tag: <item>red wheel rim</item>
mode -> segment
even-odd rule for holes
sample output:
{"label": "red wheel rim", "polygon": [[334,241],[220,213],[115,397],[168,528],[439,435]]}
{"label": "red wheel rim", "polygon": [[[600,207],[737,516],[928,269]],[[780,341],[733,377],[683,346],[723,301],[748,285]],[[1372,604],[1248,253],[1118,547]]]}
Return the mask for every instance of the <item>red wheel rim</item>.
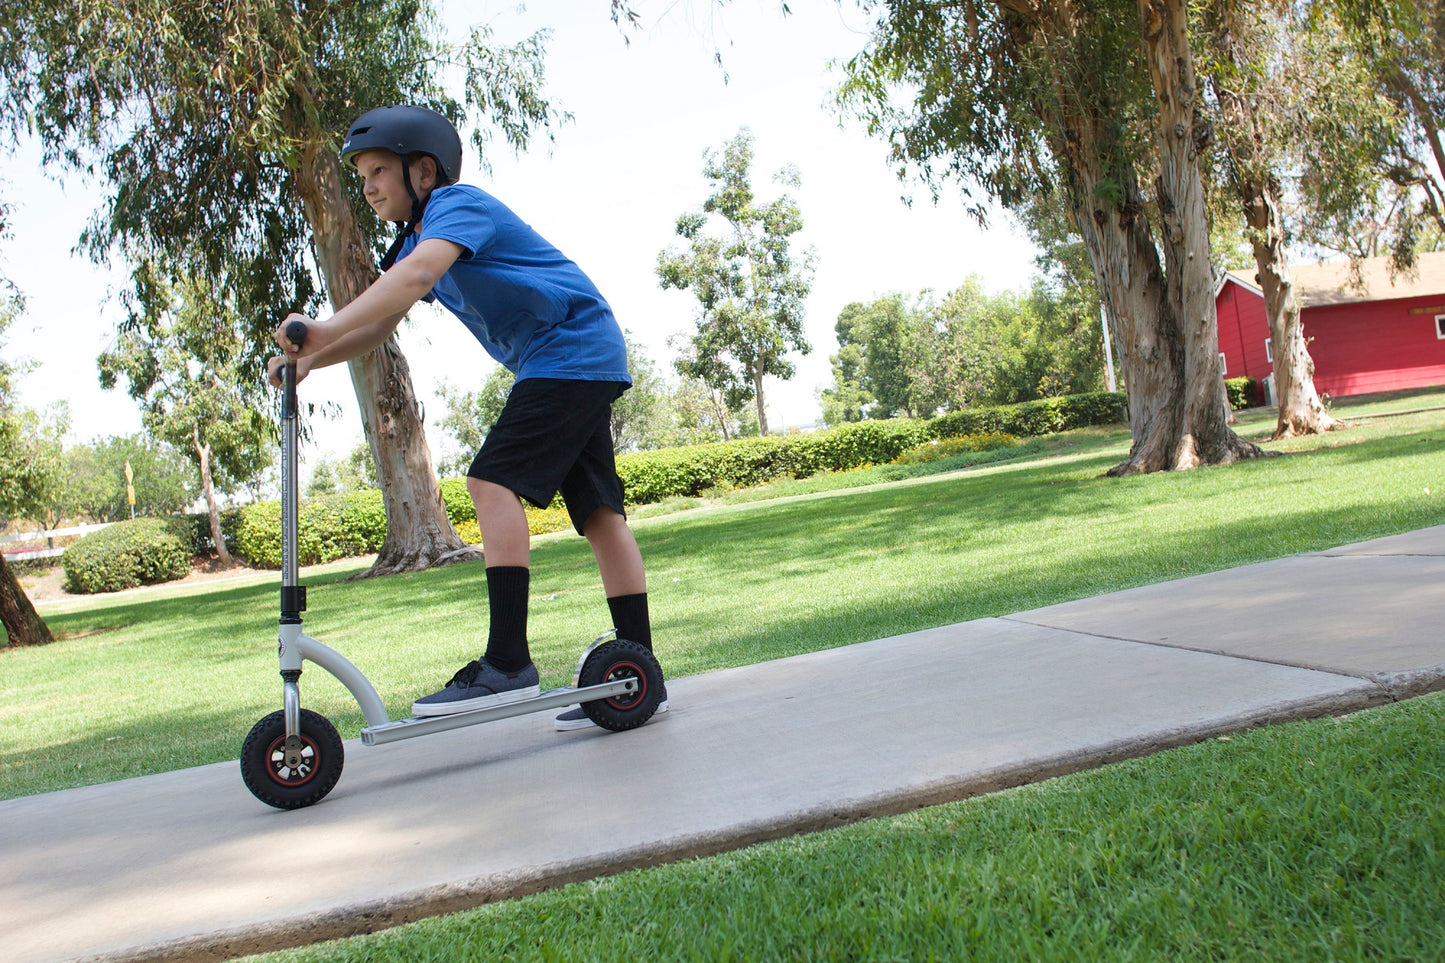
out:
{"label": "red wheel rim", "polygon": [[318,770],[320,753],[314,742],[302,734],[301,765],[294,767],[287,765],[285,745],[286,739],[284,733],[271,743],[266,752],[266,773],[276,783],[284,787],[292,788],[304,785],[312,779]]}
{"label": "red wheel rim", "polygon": [[644,699],[647,689],[647,679],[640,666],[632,662],[620,662],[613,665],[606,674],[604,681],[615,681],[631,677],[636,678],[639,683],[639,687],[630,700],[624,701],[624,698],[614,697],[607,700],[607,704],[620,711],[626,711],[634,708]]}

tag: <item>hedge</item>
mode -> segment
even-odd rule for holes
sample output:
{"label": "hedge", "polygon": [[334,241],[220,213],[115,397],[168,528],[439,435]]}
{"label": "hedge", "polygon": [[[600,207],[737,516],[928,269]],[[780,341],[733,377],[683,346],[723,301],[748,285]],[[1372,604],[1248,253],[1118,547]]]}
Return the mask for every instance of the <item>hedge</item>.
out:
{"label": "hedge", "polygon": [[[301,502],[298,520],[298,564],[309,565],[378,552],[386,536],[386,519],[383,499],[380,490],[366,489]],[[231,545],[233,550],[259,569],[281,567],[281,502],[270,501],[251,504],[241,509]],[[464,479],[443,479],[439,484],[444,509],[453,526],[468,542],[480,541],[474,508]],[[530,531],[534,534],[571,527],[559,500],[544,510],[525,505]]]}
{"label": "hedge", "polygon": [[189,573],[194,552],[191,527],[184,517],[167,518],[141,518],[117,523],[83,537],[67,547],[62,560],[66,591],[76,594],[110,592],[182,578]]}
{"label": "hedge", "polygon": [[843,471],[890,462],[921,443],[958,436],[1001,434],[1025,437],[1126,420],[1128,403],[1122,393],[1101,392],[1038,400],[1009,406],[970,408],[925,420],[900,419],[854,422],[816,433],[754,438],[625,454],[616,463],[630,504],[646,504],[672,497],[694,497],[710,490],[751,487],[782,477],[804,478],[824,471]]}

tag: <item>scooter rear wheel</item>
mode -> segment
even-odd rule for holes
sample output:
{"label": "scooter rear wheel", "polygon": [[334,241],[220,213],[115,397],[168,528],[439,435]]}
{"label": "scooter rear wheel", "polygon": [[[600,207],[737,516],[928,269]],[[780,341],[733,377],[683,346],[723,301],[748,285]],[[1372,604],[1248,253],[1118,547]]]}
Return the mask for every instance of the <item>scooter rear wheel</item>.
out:
{"label": "scooter rear wheel", "polygon": [[299,739],[294,753],[288,752],[284,712],[279,710],[258,721],[244,741],[240,758],[241,775],[247,788],[261,801],[276,808],[288,810],[302,808],[318,802],[330,792],[340,778],[344,762],[343,743],[334,726],[323,716],[310,710],[301,709]]}
{"label": "scooter rear wheel", "polygon": [[664,680],[660,665],[650,650],[638,643],[623,639],[617,639],[596,647],[587,658],[579,674],[579,686],[594,685],[631,677],[640,681],[637,690],[628,694],[580,703],[582,710],[595,724],[611,731],[623,731],[639,727],[648,721],[656,711],[663,698]]}

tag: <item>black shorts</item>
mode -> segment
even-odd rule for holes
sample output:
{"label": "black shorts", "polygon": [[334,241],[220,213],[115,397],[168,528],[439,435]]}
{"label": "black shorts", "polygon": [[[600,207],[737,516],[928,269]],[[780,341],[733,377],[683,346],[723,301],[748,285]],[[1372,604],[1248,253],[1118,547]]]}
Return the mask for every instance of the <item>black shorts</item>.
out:
{"label": "black shorts", "polygon": [[495,425],[491,428],[468,471],[468,476],[503,486],[540,508],[549,505],[560,490],[575,529],[581,534],[583,524],[598,508],[607,507],[624,515],[624,487],[617,473],[610,427],[611,404],[629,387],[625,383],[529,378],[516,382]]}

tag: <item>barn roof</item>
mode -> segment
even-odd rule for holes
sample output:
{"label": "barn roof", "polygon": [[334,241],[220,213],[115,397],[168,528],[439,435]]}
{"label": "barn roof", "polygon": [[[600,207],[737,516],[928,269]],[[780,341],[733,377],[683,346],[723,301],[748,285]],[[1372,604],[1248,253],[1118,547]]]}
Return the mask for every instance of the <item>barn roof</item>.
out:
{"label": "barn roof", "polygon": [[[1389,259],[1383,256],[1359,261],[1357,276],[1349,261],[1295,263],[1291,265],[1291,274],[1301,307],[1310,307],[1445,295],[1445,252],[1418,253],[1416,270],[1392,277]],[[1228,272],[1230,278],[1258,292],[1254,269]]]}

